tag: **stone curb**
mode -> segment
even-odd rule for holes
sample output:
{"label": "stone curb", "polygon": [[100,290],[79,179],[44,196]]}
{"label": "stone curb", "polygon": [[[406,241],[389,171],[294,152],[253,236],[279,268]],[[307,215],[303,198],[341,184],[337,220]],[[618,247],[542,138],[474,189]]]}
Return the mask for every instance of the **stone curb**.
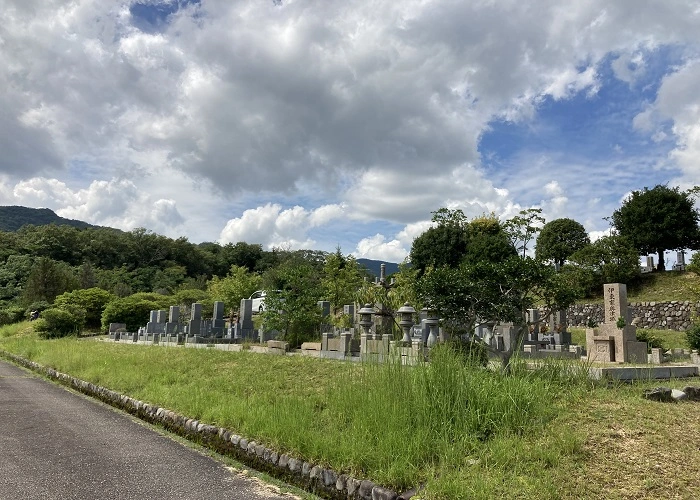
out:
{"label": "stone curb", "polygon": [[227,429],[203,423],[176,413],[170,410],[146,403],[103,387],[92,384],[5,351],[0,350],[0,356],[89,396],[100,400],[112,406],[123,410],[147,422],[161,425],[171,432],[225,455],[233,457],[243,463],[324,498],[335,499],[379,500],[406,500],[415,494],[414,490],[402,495],[367,480],[358,479],[275,451]]}

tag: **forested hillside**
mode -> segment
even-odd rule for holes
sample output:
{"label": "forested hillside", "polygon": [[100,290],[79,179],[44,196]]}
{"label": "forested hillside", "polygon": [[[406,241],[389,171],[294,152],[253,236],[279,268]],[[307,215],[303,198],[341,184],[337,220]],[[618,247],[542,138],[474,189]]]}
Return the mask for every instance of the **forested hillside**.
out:
{"label": "forested hillside", "polygon": [[141,228],[126,232],[110,228],[90,226],[82,229],[68,225],[24,225],[15,231],[0,231],[0,324],[20,319],[32,310],[42,310],[51,306],[57,298],[74,291],[100,289],[119,299],[145,292],[166,296],[185,293],[185,302],[224,300],[231,307],[235,308],[242,298],[248,297],[255,289],[284,290],[295,296],[301,296],[302,291],[309,295],[307,303],[313,306],[321,299],[331,300],[335,311],[353,299],[344,289],[356,292],[364,276],[371,281],[372,275],[351,256],[310,250],[263,250],[261,245],[242,242],[223,245],[211,242],[195,244],[184,238],[172,239]]}
{"label": "forested hillside", "polygon": [[66,225],[78,228],[96,227],[79,220],[67,219],[59,216],[49,209],[45,208],[40,209],[17,206],[0,206],[0,231],[15,231],[26,225],[46,225],[51,224],[62,225]]}

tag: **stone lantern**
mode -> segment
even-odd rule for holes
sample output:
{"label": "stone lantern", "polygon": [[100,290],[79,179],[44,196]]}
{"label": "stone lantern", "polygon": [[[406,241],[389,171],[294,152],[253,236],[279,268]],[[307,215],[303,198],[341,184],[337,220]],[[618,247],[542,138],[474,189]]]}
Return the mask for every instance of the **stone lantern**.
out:
{"label": "stone lantern", "polygon": [[363,306],[358,312],[360,319],[358,323],[363,329],[365,334],[368,335],[370,332],[370,328],[372,325],[372,316],[374,312],[372,305],[368,303]]}
{"label": "stone lantern", "polygon": [[439,322],[439,319],[435,310],[428,308],[427,311],[427,317],[425,321],[425,324],[428,330],[428,335],[426,343],[427,347],[431,347],[436,344],[438,339],[437,334]]}
{"label": "stone lantern", "polygon": [[411,338],[409,332],[411,327],[414,325],[413,316],[416,312],[414,308],[410,306],[407,301],[402,307],[396,310],[400,317],[399,324],[403,331],[403,337],[402,342],[409,344],[411,343]]}

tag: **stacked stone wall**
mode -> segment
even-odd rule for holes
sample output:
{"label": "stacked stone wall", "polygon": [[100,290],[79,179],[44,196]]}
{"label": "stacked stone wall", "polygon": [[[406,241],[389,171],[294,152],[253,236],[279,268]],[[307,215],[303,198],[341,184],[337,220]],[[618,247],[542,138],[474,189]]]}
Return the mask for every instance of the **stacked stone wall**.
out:
{"label": "stacked stone wall", "polygon": [[[628,306],[632,323],[639,328],[658,329],[667,329],[679,331],[685,331],[690,327],[693,317],[700,314],[700,302],[696,303],[687,301],[670,301],[668,302],[630,302]],[[603,323],[604,313],[602,304],[578,304],[570,307],[567,312],[567,321],[570,326],[579,327],[585,327],[591,322],[599,324]]]}

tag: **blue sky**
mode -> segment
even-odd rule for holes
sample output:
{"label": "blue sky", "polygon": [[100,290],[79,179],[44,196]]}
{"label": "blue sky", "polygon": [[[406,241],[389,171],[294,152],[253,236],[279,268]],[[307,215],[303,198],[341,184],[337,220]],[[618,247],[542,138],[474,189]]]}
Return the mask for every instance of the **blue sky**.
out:
{"label": "blue sky", "polygon": [[0,148],[0,204],[51,208],[61,215],[128,230],[139,226],[172,237],[186,236],[192,241],[246,242],[272,247],[341,250],[356,256],[398,262],[406,256],[415,237],[429,227],[431,212],[441,207],[460,208],[470,217],[492,211],[505,220],[525,208],[540,207],[548,220],[566,216],[581,221],[594,239],[608,230],[607,218],[629,191],[662,183],[687,188],[700,183],[700,6],[697,0],[666,2],[621,0],[613,3],[596,0],[573,3],[503,0],[497,2],[350,0],[346,2],[234,0],[168,1],[91,0],[44,2],[30,8],[23,2],[10,0],[0,14]]}

